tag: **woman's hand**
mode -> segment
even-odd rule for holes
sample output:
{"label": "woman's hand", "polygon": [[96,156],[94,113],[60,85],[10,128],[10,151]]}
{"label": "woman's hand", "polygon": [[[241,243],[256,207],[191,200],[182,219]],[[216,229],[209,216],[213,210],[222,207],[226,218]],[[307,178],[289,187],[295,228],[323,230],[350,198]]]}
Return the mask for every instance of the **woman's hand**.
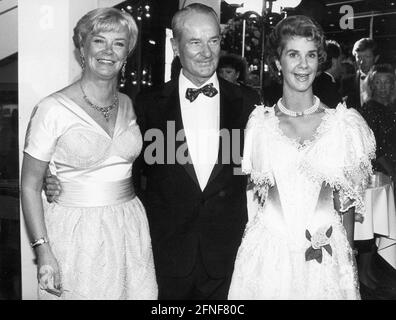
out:
{"label": "woman's hand", "polygon": [[36,251],[38,259],[38,277],[39,285],[40,289],[44,290],[59,297],[61,296],[63,292],[62,287],[59,268],[58,264],[55,257],[52,252],[48,244],[44,244],[36,248]]}

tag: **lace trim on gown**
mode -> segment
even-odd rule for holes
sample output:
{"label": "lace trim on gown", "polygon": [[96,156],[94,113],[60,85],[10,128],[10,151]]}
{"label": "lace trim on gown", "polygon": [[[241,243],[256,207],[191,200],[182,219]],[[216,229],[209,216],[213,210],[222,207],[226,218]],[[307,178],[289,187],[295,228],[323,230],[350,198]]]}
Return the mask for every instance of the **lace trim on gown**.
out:
{"label": "lace trim on gown", "polygon": [[[263,150],[267,149],[266,145],[262,143],[265,139],[252,139],[263,134],[264,126],[264,119],[268,117],[271,113],[271,108],[258,105],[250,115],[246,130],[245,145],[242,161],[241,161],[243,173],[249,175],[249,179],[253,185],[253,192],[258,198],[260,203],[263,203],[267,197],[269,187],[274,186],[275,183],[273,175],[270,169],[269,162],[264,160],[259,165],[255,160]],[[256,154],[257,150],[260,153]]]}
{"label": "lace trim on gown", "polygon": [[325,154],[329,158],[339,157],[343,158],[343,162],[334,162],[334,171],[330,174],[327,167],[321,165],[316,159],[319,157],[318,150],[313,150],[313,152],[301,162],[299,169],[312,179],[320,183],[325,182],[338,191],[340,196],[340,212],[345,212],[354,206],[357,216],[364,217],[365,210],[364,201],[364,193],[367,187],[368,178],[372,171],[371,161],[375,158],[375,150],[376,146],[374,137],[372,132],[364,120],[356,110],[346,108],[345,104],[339,104],[335,110],[331,110],[333,116],[327,122],[326,128],[333,131],[332,136],[334,144],[333,149],[329,146],[328,150],[334,150],[334,154]]}
{"label": "lace trim on gown", "polygon": [[323,118],[322,116],[321,122],[310,139],[306,139],[300,143],[298,138],[294,138],[289,137],[281,130],[279,118],[273,113],[272,117],[274,120],[274,125],[275,131],[284,142],[293,145],[296,149],[301,150],[305,149],[312,146],[316,141],[320,139],[323,134],[329,129],[330,125],[328,120],[331,119],[331,115],[326,108]]}
{"label": "lace trim on gown", "polygon": [[[242,168],[243,172],[250,175],[250,179],[254,184],[254,192],[260,196],[261,202],[266,198],[269,187],[274,186],[274,179],[271,167],[268,160],[263,155],[270,151],[265,139],[277,139],[296,148],[298,151],[305,152],[299,168],[307,177],[319,183],[327,182],[332,188],[339,191],[341,203],[341,212],[345,212],[353,206],[357,214],[363,216],[365,211],[363,195],[367,185],[368,178],[372,171],[371,160],[375,158],[375,150],[376,146],[373,133],[359,113],[353,109],[347,109],[345,105],[340,103],[336,109],[326,109],[323,117],[312,138],[299,143],[298,139],[293,139],[285,135],[279,126],[279,120],[273,108],[261,106],[257,106],[249,118],[246,132],[244,156],[242,162]],[[322,143],[322,138],[327,135],[331,137]],[[326,163],[333,163],[331,169]],[[322,159],[326,166],[317,159]],[[264,139],[257,139],[258,135]],[[332,144],[327,147],[326,143]]]}

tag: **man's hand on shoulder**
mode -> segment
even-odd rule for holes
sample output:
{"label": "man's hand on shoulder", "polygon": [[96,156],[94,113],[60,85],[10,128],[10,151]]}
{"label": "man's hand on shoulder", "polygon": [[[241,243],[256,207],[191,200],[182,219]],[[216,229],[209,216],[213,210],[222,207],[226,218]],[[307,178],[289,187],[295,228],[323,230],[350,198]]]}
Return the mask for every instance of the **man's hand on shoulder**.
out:
{"label": "man's hand on shoulder", "polygon": [[47,174],[43,182],[43,187],[48,202],[51,203],[54,201],[56,201],[59,196],[61,192],[61,188],[59,180],[57,176],[53,175],[47,171]]}

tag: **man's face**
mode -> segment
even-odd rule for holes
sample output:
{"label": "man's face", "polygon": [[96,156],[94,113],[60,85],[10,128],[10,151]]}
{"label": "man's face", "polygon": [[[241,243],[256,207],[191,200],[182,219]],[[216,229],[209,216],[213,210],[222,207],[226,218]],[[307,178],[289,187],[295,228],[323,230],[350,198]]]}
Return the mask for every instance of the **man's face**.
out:
{"label": "man's face", "polygon": [[172,39],[172,46],[175,53],[179,55],[184,74],[190,81],[199,86],[206,82],[215,72],[218,64],[220,51],[220,28],[214,16],[207,14],[192,12],[184,17],[183,27],[180,39]]}
{"label": "man's face", "polygon": [[367,74],[376,61],[376,57],[371,49],[367,49],[362,51],[356,52],[355,57],[356,62],[358,67],[363,73]]}

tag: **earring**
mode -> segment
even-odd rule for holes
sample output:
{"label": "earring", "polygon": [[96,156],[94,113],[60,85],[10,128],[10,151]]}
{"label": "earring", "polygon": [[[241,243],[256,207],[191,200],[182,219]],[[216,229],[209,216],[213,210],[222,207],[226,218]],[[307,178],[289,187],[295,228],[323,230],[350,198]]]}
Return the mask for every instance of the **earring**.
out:
{"label": "earring", "polygon": [[278,76],[281,77],[282,76],[282,72],[280,71],[283,69],[279,68],[278,69]]}
{"label": "earring", "polygon": [[123,87],[125,86],[126,80],[125,72],[126,70],[126,62],[127,64],[126,60],[123,64],[122,68],[121,69],[121,75],[120,86]]}
{"label": "earring", "polygon": [[80,65],[83,71],[85,68],[85,58],[81,53],[80,56]]}

